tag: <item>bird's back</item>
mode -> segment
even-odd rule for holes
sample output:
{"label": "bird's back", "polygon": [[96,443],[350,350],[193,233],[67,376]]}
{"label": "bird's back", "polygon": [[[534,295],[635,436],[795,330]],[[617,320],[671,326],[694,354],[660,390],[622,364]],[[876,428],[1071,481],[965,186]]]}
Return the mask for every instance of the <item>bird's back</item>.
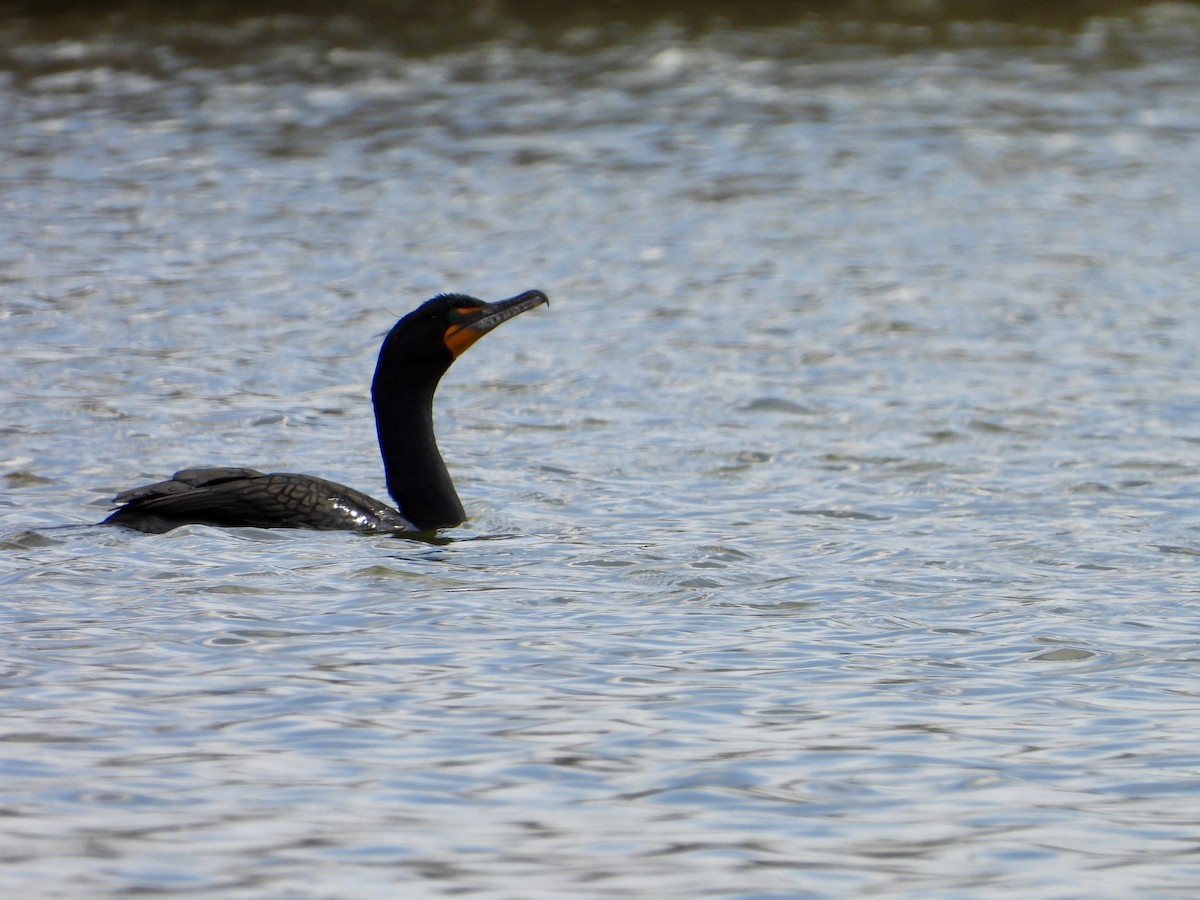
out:
{"label": "bird's back", "polygon": [[263,473],[253,469],[230,467],[184,469],[170,479],[125,491],[113,498],[118,507],[104,522],[147,532],[164,532],[188,523],[230,527],[284,527],[371,532],[419,530],[389,505],[346,486],[317,477],[290,473]]}

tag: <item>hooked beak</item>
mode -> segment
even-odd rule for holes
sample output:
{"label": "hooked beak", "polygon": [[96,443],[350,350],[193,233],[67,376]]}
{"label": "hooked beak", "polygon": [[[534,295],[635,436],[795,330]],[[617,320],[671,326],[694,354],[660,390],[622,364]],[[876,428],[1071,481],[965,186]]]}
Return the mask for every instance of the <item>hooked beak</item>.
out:
{"label": "hooked beak", "polygon": [[505,321],[540,305],[549,304],[549,299],[545,293],[539,290],[530,290],[514,297],[477,307],[466,307],[459,311],[463,318],[448,328],[444,335],[444,342],[456,359],[481,337]]}

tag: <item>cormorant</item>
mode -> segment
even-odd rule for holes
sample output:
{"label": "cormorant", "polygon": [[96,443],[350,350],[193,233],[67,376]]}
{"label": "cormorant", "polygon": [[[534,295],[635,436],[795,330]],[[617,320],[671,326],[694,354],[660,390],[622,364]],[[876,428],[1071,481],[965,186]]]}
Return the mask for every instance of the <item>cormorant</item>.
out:
{"label": "cormorant", "polygon": [[435,441],[432,402],[438,383],[453,361],[481,336],[518,314],[550,301],[542,291],[534,290],[491,304],[463,294],[444,294],[427,301],[395,323],[382,344],[372,385],[372,396],[388,491],[398,508],[348,487],[318,477],[289,473],[265,474],[252,469],[227,467],[186,469],[161,482],[124,491],[113,499],[118,508],[101,524],[115,524],[146,532],[164,532],[189,523],[222,526],[288,527],[369,532],[416,532],[459,525],[466,515]]}

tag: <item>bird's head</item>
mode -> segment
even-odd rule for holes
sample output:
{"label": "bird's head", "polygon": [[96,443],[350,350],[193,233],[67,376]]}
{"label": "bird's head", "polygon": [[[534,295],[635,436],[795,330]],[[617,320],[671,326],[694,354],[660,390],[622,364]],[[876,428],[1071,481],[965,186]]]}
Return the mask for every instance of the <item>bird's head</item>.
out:
{"label": "bird's head", "polygon": [[385,372],[425,372],[436,381],[455,359],[481,337],[505,321],[533,308],[549,302],[546,294],[539,290],[530,290],[511,298],[491,303],[463,294],[444,294],[434,297],[403,317],[392,327],[382,346],[377,378]]}
{"label": "bird's head", "polygon": [[478,339],[505,321],[535,307],[549,302],[546,294],[538,290],[530,290],[511,298],[491,303],[463,294],[443,294],[432,298],[399,320],[384,341],[383,353],[401,355],[410,365],[422,362],[437,363],[446,368]]}

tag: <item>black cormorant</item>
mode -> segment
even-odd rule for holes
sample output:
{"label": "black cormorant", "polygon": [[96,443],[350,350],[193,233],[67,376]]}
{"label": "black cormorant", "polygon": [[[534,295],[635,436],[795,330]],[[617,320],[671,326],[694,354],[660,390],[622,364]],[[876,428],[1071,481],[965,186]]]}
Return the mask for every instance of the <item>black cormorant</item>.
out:
{"label": "black cormorant", "polygon": [[186,524],[222,526],[286,527],[372,532],[416,532],[459,525],[466,515],[435,441],[432,404],[437,384],[454,360],[480,337],[513,316],[548,302],[546,294],[535,289],[492,304],[459,293],[436,296],[399,320],[384,339],[371,388],[377,431],[389,492],[397,508],[353,489],[315,476],[287,473],[265,474],[252,469],[227,467],[187,469],[176,473],[171,479],[122,492],[113,499],[118,508],[101,524],[115,524],[146,532],[164,532]]}

